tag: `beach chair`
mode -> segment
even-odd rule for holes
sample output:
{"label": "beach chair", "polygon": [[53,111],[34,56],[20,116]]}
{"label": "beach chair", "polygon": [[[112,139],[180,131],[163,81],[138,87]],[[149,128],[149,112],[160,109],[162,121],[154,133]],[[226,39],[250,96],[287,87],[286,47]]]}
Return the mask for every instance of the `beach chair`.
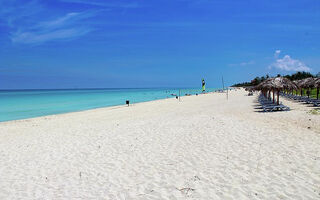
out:
{"label": "beach chair", "polygon": [[262,107],[264,112],[268,112],[281,111],[288,111],[291,109],[287,106],[285,106],[281,104],[277,105],[267,105]]}
{"label": "beach chair", "polygon": [[318,107],[319,105],[320,107],[320,100],[314,99],[312,102],[313,105]]}
{"label": "beach chair", "polygon": [[258,99],[258,101],[261,105],[261,109],[262,108],[264,112],[268,112],[281,111],[288,111],[291,109],[287,106],[284,106],[280,101],[280,104],[278,105],[274,103],[270,100],[262,95],[260,95]]}

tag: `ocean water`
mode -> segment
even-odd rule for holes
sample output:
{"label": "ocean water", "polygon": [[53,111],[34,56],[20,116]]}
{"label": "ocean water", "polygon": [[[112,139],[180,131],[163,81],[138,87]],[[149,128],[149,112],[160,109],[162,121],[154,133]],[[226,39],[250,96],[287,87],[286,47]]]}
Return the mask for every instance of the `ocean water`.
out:
{"label": "ocean water", "polygon": [[[179,90],[173,89],[77,89],[73,90],[69,89],[67,90],[22,90],[0,91],[0,121],[5,121],[29,118],[62,113],[92,109],[96,108],[120,105],[125,105],[125,100],[130,100],[130,103],[135,103],[167,98],[176,98],[170,94],[179,94]],[[201,93],[200,89],[181,89],[181,96],[183,96],[187,93],[192,94]]]}

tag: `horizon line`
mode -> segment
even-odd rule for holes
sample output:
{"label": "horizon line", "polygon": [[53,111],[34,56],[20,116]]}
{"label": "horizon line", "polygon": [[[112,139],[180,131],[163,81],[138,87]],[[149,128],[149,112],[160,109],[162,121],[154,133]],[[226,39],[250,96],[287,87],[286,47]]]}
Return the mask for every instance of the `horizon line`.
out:
{"label": "horizon line", "polygon": [[[95,90],[112,89],[195,89],[199,87],[120,87],[118,88],[112,87],[108,88],[44,88],[42,89],[38,88],[34,88],[16,89],[0,89],[0,91],[18,91],[43,90]],[[210,88],[213,89],[219,89],[217,88]],[[201,87],[198,88],[201,89]]]}

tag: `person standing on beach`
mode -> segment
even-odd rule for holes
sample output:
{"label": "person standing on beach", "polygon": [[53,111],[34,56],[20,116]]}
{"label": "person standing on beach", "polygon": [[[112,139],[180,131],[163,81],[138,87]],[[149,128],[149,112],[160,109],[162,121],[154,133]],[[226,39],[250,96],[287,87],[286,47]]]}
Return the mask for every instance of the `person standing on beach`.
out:
{"label": "person standing on beach", "polygon": [[202,81],[202,92],[205,92],[205,82],[203,78]]}

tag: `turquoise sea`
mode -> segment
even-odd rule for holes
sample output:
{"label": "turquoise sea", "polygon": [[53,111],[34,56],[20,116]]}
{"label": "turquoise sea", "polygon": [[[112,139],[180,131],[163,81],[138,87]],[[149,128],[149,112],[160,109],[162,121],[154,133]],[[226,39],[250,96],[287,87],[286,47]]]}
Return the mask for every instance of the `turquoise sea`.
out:
{"label": "turquoise sea", "polygon": [[[5,121],[29,118],[62,113],[85,110],[118,105],[125,105],[125,100],[130,100],[130,103],[135,103],[167,98],[176,98],[170,94],[175,94],[179,95],[179,90],[175,89],[66,89],[64,90],[10,90],[6,91],[4,90],[0,91],[0,121]],[[201,93],[200,89],[181,89],[181,97],[188,93],[189,94]]]}

